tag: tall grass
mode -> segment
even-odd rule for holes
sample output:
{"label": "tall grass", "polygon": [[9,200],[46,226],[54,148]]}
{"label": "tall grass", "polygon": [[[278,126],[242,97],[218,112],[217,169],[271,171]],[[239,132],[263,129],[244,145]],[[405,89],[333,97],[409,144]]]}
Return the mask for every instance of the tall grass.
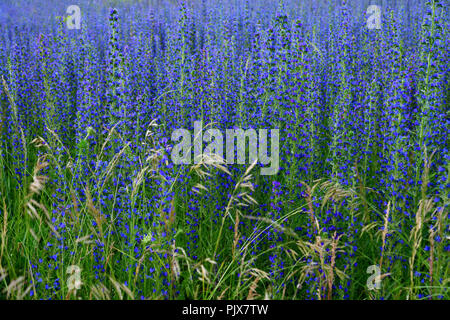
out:
{"label": "tall grass", "polygon": [[[0,15],[0,58],[0,284],[0,299],[449,299],[449,194],[448,9],[438,0],[399,3],[383,9],[381,30],[367,30],[365,2],[291,1],[128,1],[79,2],[83,13],[81,30],[67,30],[61,15],[63,8],[49,0],[39,2],[49,13],[14,20],[16,10],[28,8],[26,1],[8,2],[8,18]],[[203,128],[280,129],[280,171],[274,176],[261,176],[259,162],[233,166],[220,155],[203,155],[191,164],[177,165],[171,161],[172,132],[179,128],[193,129],[195,121],[201,121]],[[373,290],[366,283],[374,266],[379,269],[381,287]]]}

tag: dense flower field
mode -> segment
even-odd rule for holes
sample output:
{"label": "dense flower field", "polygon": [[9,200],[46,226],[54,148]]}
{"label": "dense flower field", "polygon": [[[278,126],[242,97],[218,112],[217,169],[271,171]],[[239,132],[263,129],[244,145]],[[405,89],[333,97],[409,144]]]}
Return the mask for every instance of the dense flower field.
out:
{"label": "dense flower field", "polygon": [[[449,219],[450,159],[449,15],[446,1],[244,0],[155,0],[141,1],[1,0],[0,9],[0,299],[449,299],[450,223]],[[213,152],[180,164],[173,161],[174,132],[182,128],[195,143],[207,129],[270,132],[268,152],[280,167],[270,174],[261,174],[267,162],[248,161],[234,165],[223,154]],[[248,136],[248,144],[230,151],[251,151],[253,140]],[[189,152],[199,154],[196,142]]]}

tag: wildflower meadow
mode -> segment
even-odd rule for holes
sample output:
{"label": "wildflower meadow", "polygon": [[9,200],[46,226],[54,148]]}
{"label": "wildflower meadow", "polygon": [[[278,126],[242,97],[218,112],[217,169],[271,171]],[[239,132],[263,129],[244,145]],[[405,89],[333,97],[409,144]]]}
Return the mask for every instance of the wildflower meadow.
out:
{"label": "wildflower meadow", "polygon": [[450,167],[449,2],[441,0],[7,0],[0,0],[0,300],[449,300],[450,229],[449,214]]}

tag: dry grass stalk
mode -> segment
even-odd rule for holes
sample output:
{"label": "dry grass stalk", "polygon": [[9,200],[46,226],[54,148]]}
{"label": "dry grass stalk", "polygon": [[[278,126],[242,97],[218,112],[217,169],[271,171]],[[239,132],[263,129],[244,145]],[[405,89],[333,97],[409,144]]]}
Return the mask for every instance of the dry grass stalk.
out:
{"label": "dry grass stalk", "polygon": [[100,283],[101,284],[93,285],[91,288],[91,290],[89,300],[93,300],[91,299],[94,298],[97,300],[111,300],[110,291],[104,284]]}
{"label": "dry grass stalk", "polygon": [[93,242],[92,240],[88,240],[92,237],[91,236],[90,234],[82,237],[77,238],[75,241],[76,245],[78,243],[82,243],[87,245],[88,244],[92,244]]}
{"label": "dry grass stalk", "polygon": [[211,280],[209,278],[209,273],[207,269],[205,268],[203,264],[201,264],[196,267],[197,274],[198,273],[200,276],[200,278],[199,278],[201,282],[209,284],[211,283]]}
{"label": "dry grass stalk", "polygon": [[426,221],[426,214],[433,209],[433,199],[421,199],[419,203],[419,207],[417,213],[416,212],[415,225],[411,230],[409,240],[412,244],[412,251],[411,256],[409,260],[410,268],[410,294],[412,297],[412,293],[414,285],[414,270],[415,260],[417,252],[421,245],[422,239],[422,228]]}
{"label": "dry grass stalk", "polygon": [[40,193],[43,189],[45,184],[48,180],[48,177],[41,175],[38,173],[48,167],[49,163],[46,160],[46,155],[39,157],[33,171],[33,180],[29,187],[30,191],[29,197],[30,195],[30,197],[34,195],[39,195]]}
{"label": "dry grass stalk", "polygon": [[85,188],[86,198],[86,202],[88,210],[88,212],[92,215],[95,220],[100,232],[101,237],[103,238],[103,223],[107,221],[105,219],[103,216],[97,208],[95,207],[88,187]]}
{"label": "dry grass stalk", "polygon": [[50,147],[45,140],[41,137],[36,137],[38,138],[33,139],[31,143],[37,148],[41,148],[44,147],[49,150],[50,148]]}
{"label": "dry grass stalk", "polygon": [[8,213],[5,200],[3,197],[3,216],[4,214],[3,220],[2,237],[1,235],[2,242],[1,240],[0,257],[0,275],[1,277],[2,265],[2,261],[4,250],[6,246],[6,238],[8,222]]}
{"label": "dry grass stalk", "polygon": [[362,178],[359,173],[357,162],[355,161],[354,167],[356,172],[356,179],[358,180],[359,196],[361,198],[363,205],[364,212],[363,217],[363,221],[368,223],[369,219],[369,211],[367,198],[366,193],[367,188],[366,188],[364,184],[364,180]]}
{"label": "dry grass stalk", "polygon": [[72,203],[72,210],[69,211],[73,220],[76,221],[80,220],[79,219],[79,209],[78,204],[74,190],[70,186],[70,195]]}
{"label": "dry grass stalk", "polygon": [[240,237],[238,230],[240,219],[239,220],[240,212],[240,211],[236,209],[235,223],[234,226],[234,236],[232,252],[232,256],[234,257],[235,256],[235,252],[239,239],[239,235]]}
{"label": "dry grass stalk", "polygon": [[426,145],[425,147],[425,151],[424,168],[422,175],[421,195],[421,199],[426,199],[427,195],[427,191],[429,182],[429,173],[432,161],[432,159],[436,151],[435,149],[429,157],[427,155]]}
{"label": "dry grass stalk", "polygon": [[256,200],[249,195],[249,191],[254,191],[253,183],[252,185],[251,180],[253,177],[250,173],[252,169],[256,166],[258,160],[255,160],[246,170],[236,184],[231,195],[225,210],[220,227],[214,251],[213,257],[216,257],[216,255],[219,245],[221,239],[222,233],[226,218],[230,217],[234,224],[236,222],[230,213],[231,213],[232,209],[239,210],[234,207],[243,207],[247,206],[251,204],[257,204]]}
{"label": "dry grass stalk", "polygon": [[130,144],[130,142],[129,142],[118,152],[120,153],[115,154],[113,158],[109,163],[107,167],[105,172],[100,176],[99,181],[103,181],[100,190],[104,190],[103,189],[105,185],[112,173],[114,168],[116,167],[121,157]]}
{"label": "dry grass stalk", "polygon": [[26,281],[24,276],[20,276],[20,277],[11,281],[4,290],[4,293],[6,293],[6,299],[10,299],[11,296],[14,296],[15,299],[20,300],[24,299],[24,298],[30,291],[32,287],[32,285],[27,286],[26,288],[27,281]]}
{"label": "dry grass stalk", "polygon": [[430,249],[429,265],[430,283],[430,289],[431,293],[429,298],[431,301],[433,294],[433,279],[434,281],[433,275],[434,255],[434,243],[435,245],[434,239],[436,231],[432,230],[431,230],[429,235]]}
{"label": "dry grass stalk", "polygon": [[225,294],[229,288],[230,287],[226,287],[218,297],[217,300],[222,300],[224,298]]}
{"label": "dry grass stalk", "polygon": [[10,92],[6,81],[2,74],[2,83],[4,91],[10,103],[13,113],[13,120],[17,129],[18,123],[18,114],[17,107],[13,98]]}
{"label": "dry grass stalk", "polygon": [[202,168],[209,169],[212,167],[217,169],[223,172],[228,175],[232,175],[229,171],[226,166],[226,163],[224,159],[218,155],[214,154],[202,154],[200,158],[198,158],[198,163],[195,164],[190,167],[190,171],[192,171],[196,172],[199,177],[204,178],[207,176],[210,176],[210,174],[202,170],[204,169]]}
{"label": "dry grass stalk", "polygon": [[265,217],[259,217],[244,215],[243,217],[248,219],[253,220],[264,222],[268,224],[275,229],[275,230],[293,237],[297,239],[298,239],[298,235],[290,228],[281,226],[278,222],[275,221]]}
{"label": "dry grass stalk", "polygon": [[324,210],[323,209],[329,200],[333,200],[334,202],[339,203],[344,199],[352,196],[357,195],[353,190],[344,188],[339,184],[332,181],[327,181],[321,184],[321,188],[325,189],[327,191],[326,192],[323,198],[322,203],[321,210]]}
{"label": "dry grass stalk", "polygon": [[142,183],[147,172],[149,168],[148,166],[142,168],[132,182],[132,187],[131,198],[134,204],[135,198],[135,197],[139,189],[139,187]]}
{"label": "dry grass stalk", "polygon": [[3,269],[0,265],[0,281],[4,281],[2,280],[6,279],[7,275],[8,275],[5,269]]}
{"label": "dry grass stalk", "polygon": [[110,129],[107,129],[108,133],[107,137],[103,143],[100,151],[98,155],[97,156],[97,161],[95,171],[97,171],[100,164],[100,160],[103,155],[106,146],[112,138],[115,131],[115,129],[120,123],[121,122],[117,123]]}
{"label": "dry grass stalk", "polygon": [[332,287],[334,280],[334,271],[335,263],[336,253],[338,242],[339,240],[342,235],[336,237],[336,233],[335,231],[333,238],[331,252],[331,265],[330,267],[331,271],[329,277],[327,278],[328,286],[328,294],[327,299],[331,301],[332,293]]}
{"label": "dry grass stalk", "polygon": [[318,230],[314,230],[315,222],[315,217],[313,205],[313,194],[315,189],[320,185],[320,181],[313,186],[312,188],[307,184],[305,182],[301,181],[301,182],[306,188],[306,196],[308,208],[308,212],[310,220],[310,224],[311,224],[313,230],[311,231],[315,231],[318,232]]}
{"label": "dry grass stalk", "polygon": [[131,291],[125,284],[117,282],[117,281],[112,278],[114,277],[109,277],[109,278],[117,293],[119,297],[119,300],[123,300],[124,296],[122,292],[122,291],[126,293],[128,297],[132,300],[134,300],[134,295]]}
{"label": "dry grass stalk", "polygon": [[390,212],[390,202],[388,202],[385,218],[384,216],[384,227],[382,233],[382,242],[381,255],[379,263],[380,270],[382,268],[383,260],[385,249],[386,241],[386,237],[388,233],[389,214]]}
{"label": "dry grass stalk", "polygon": [[[69,168],[74,161],[71,155],[70,151],[63,143],[56,132],[47,127],[46,130],[50,133],[64,150],[66,154],[69,158],[67,165]],[[59,165],[60,163],[60,161],[56,161],[56,164]]]}
{"label": "dry grass stalk", "polygon": [[[320,235],[317,235],[314,243],[299,240],[297,244],[300,251],[304,257],[311,257],[312,261],[301,268],[301,274],[298,286],[300,287],[308,275],[317,271],[320,280],[317,289],[318,295],[318,299],[322,299],[322,288],[326,288],[328,285],[328,293],[331,294],[330,285],[332,288],[335,273],[341,280],[346,277],[345,273],[339,269],[335,267],[335,256],[341,249],[338,243],[340,236],[338,237],[334,236],[332,240],[324,238]],[[329,257],[332,263],[328,265],[327,258]],[[332,251],[330,256],[328,256],[328,251]],[[319,266],[322,271],[323,272],[319,272]],[[331,250],[327,249],[331,247]]]}
{"label": "dry grass stalk", "polygon": [[[61,236],[59,234],[51,222],[51,218],[49,213],[46,207],[41,203],[37,201],[32,197],[40,195],[45,186],[46,182],[48,181],[48,177],[39,174],[41,171],[47,168],[49,164],[46,160],[48,155],[44,155],[39,157],[35,166],[33,170],[33,180],[29,187],[29,193],[25,197],[24,210],[32,219],[36,219],[42,222],[43,220],[42,216],[38,213],[37,209],[39,209],[44,213],[46,218],[45,222],[57,237]],[[32,229],[29,229],[32,234],[33,235]],[[36,234],[33,238],[37,238]]]}

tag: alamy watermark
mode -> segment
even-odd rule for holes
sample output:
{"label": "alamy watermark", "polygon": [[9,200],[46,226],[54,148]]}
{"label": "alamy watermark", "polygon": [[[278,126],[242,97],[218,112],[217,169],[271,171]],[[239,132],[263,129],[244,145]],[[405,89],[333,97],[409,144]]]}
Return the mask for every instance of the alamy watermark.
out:
{"label": "alamy watermark", "polygon": [[70,291],[75,290],[75,291],[80,289],[82,284],[81,277],[81,268],[76,265],[72,265],[67,268],[66,273],[70,274],[70,275],[67,281],[67,286],[69,290]]}
{"label": "alamy watermark", "polygon": [[378,30],[381,29],[381,7],[378,5],[371,5],[367,8],[366,15],[367,13],[367,18],[366,25],[367,23],[367,28],[371,30],[376,29]]}
{"label": "alamy watermark", "polygon": [[380,267],[377,265],[372,265],[368,267],[366,271],[368,274],[372,274],[367,280],[366,284],[368,289],[371,290],[379,290],[381,287],[381,279],[382,281],[381,271]]}
{"label": "alamy watermark", "polygon": [[77,30],[81,29],[81,10],[79,6],[77,5],[71,5],[67,8],[66,13],[69,15],[65,18],[66,24],[68,29],[72,30],[76,29]]}
{"label": "alamy watermark", "polygon": [[[202,162],[206,157],[211,161],[221,161],[229,165],[235,164],[235,154],[237,153],[236,164],[251,164],[258,161],[263,165],[269,165],[261,168],[261,175],[275,175],[279,169],[279,129],[270,129],[270,156],[268,152],[268,129],[250,129],[244,130],[240,128],[230,129],[226,129],[225,136],[219,129],[209,129],[204,132],[201,120],[194,123],[194,131],[193,135],[188,129],[181,128],[174,131],[171,138],[173,142],[178,142],[173,148],[171,152],[171,158],[174,164],[197,164]],[[209,143],[203,150],[203,142]],[[248,159],[246,158],[247,150],[249,155]],[[226,145],[224,149],[224,141]]]}

